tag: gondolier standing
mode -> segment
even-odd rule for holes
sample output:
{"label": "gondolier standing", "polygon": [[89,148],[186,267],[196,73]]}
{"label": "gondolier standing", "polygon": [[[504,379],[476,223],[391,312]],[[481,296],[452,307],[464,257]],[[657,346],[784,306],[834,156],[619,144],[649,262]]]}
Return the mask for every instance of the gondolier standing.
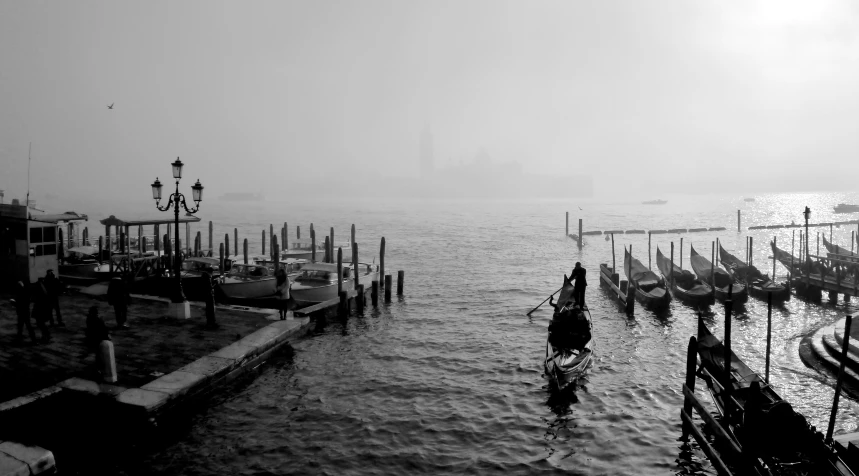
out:
{"label": "gondolier standing", "polygon": [[580,262],[576,262],[575,266],[570,275],[571,279],[575,279],[573,295],[576,303],[582,308],[585,304],[584,300],[585,294],[585,289],[587,285],[586,276],[586,270],[582,267]]}

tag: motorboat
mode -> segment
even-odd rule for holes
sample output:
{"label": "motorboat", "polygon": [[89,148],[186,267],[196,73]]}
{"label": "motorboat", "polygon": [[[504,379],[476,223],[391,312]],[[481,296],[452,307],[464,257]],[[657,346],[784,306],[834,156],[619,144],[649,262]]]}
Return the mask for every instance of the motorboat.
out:
{"label": "motorboat", "polygon": [[98,252],[98,247],[92,246],[80,246],[71,248],[65,251],[65,256],[58,265],[58,273],[60,279],[71,280],[94,280],[98,279],[96,272],[99,267],[99,262],[97,258]]}
{"label": "motorboat", "polygon": [[649,205],[663,205],[667,203],[667,201],[665,200],[657,199],[655,200],[643,201],[642,204]]}
{"label": "motorboat", "polygon": [[[247,264],[234,262],[229,271],[218,280],[218,287],[226,298],[252,298],[271,297],[276,293],[276,280],[274,267],[267,264]],[[303,260],[290,260],[283,263],[283,267],[286,271],[288,276],[294,276],[303,264]]]}
{"label": "motorboat", "polygon": [[834,213],[859,213],[859,205],[851,204],[840,203],[834,207]]}
{"label": "motorboat", "polygon": [[[301,238],[299,239],[295,239],[288,241],[289,249],[283,250],[281,252],[281,259],[302,259],[311,260],[313,257],[313,239]],[[317,239],[315,244],[316,258],[321,260],[325,252],[324,243]]]}
{"label": "motorboat", "polygon": [[561,390],[574,386],[578,379],[582,378],[593,365],[592,334],[592,320],[587,306],[580,307],[573,302],[573,286],[566,275],[555,312],[549,327],[544,364],[545,375]]}
{"label": "motorboat", "polygon": [[[300,305],[309,305],[334,299],[338,297],[338,280],[337,265],[332,263],[321,263],[317,262],[303,266],[300,272],[295,278],[291,285],[290,292],[292,298]],[[377,264],[358,263],[358,275],[359,283],[363,282],[368,285],[374,280],[378,279],[379,268]],[[352,263],[342,265],[342,289],[347,290],[354,288],[355,267]]]}

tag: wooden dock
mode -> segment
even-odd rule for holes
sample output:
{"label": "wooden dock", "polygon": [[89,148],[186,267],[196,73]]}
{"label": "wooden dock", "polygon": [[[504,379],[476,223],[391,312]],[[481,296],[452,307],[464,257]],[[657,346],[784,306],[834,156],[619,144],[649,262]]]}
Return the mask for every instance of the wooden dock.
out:
{"label": "wooden dock", "polygon": [[634,296],[631,300],[628,296],[628,290],[629,284],[627,280],[619,280],[619,274],[614,271],[614,269],[606,264],[600,264],[600,284],[607,286],[625,308],[627,312],[632,312],[634,307]]}

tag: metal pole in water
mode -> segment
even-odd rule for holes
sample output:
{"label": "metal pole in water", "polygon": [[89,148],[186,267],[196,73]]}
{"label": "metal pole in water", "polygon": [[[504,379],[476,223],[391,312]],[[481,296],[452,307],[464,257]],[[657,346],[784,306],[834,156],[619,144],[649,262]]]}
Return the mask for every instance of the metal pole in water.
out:
{"label": "metal pole in water", "polygon": [[849,345],[849,341],[852,319],[852,314],[848,314],[846,318],[842,349],[838,376],[836,384],[834,399],[827,431],[825,440],[827,443],[831,443],[834,430],[835,420],[837,413],[839,399],[842,387],[845,366]]}
{"label": "metal pole in water", "polygon": [[771,342],[771,335],[772,313],[772,292],[768,292],[768,304],[767,327],[766,359],[765,368],[765,380],[768,385],[770,382],[770,364]]}

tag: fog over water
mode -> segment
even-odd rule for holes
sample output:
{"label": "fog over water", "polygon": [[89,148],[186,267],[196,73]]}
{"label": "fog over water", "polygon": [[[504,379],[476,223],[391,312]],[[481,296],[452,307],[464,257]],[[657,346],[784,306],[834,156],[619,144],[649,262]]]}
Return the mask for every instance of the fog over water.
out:
{"label": "fog over water", "polygon": [[[832,172],[855,169],[859,34],[856,5],[848,1],[658,2],[510,2],[490,1],[212,2],[3,2],[0,8],[0,162],[7,196],[25,196],[28,143],[33,142],[32,187],[34,195],[52,193],[66,197],[143,195],[156,175],[163,179],[169,162],[181,155],[194,179],[199,177],[210,193],[264,191],[269,198],[289,197],[289,185],[303,179],[348,177],[370,183],[385,177],[419,177],[420,135],[427,126],[433,135],[435,170],[471,163],[483,151],[498,164],[518,162],[525,173],[593,176],[595,193],[650,198],[656,189],[701,193],[714,189],[738,193],[850,189],[853,175]],[[325,192],[350,196],[345,186],[337,186]]]}

